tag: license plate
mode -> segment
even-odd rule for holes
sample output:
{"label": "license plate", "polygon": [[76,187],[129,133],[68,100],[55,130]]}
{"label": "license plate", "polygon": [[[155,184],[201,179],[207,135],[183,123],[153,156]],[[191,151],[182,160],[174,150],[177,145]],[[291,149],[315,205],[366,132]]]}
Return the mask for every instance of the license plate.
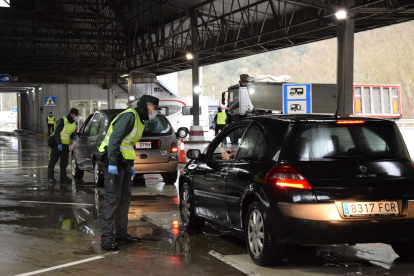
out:
{"label": "license plate", "polygon": [[140,149],[147,148],[151,148],[151,142],[139,142],[136,144],[136,148]]}
{"label": "license plate", "polygon": [[365,216],[380,216],[395,215],[399,215],[398,205],[396,201],[391,201],[387,202],[383,201],[384,202],[357,202],[343,203],[344,214],[346,217]]}

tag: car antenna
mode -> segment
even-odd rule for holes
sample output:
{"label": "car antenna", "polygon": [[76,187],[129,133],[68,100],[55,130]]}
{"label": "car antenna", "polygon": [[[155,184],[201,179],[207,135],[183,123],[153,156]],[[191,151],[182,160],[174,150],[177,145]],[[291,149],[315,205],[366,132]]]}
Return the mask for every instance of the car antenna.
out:
{"label": "car antenna", "polygon": [[334,117],[337,121],[338,117],[338,111],[339,107],[340,95],[342,94],[342,90],[343,90],[341,86],[341,89],[339,91],[337,103],[336,110],[334,114]]}

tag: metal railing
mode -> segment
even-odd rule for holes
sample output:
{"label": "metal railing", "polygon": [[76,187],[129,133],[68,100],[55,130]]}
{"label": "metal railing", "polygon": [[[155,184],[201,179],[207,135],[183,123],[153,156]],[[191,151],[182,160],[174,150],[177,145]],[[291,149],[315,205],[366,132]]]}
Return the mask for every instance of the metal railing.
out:
{"label": "metal railing", "polygon": [[408,127],[413,128],[414,126],[414,119],[398,119],[400,120],[396,120],[397,125],[401,128],[405,128]]}

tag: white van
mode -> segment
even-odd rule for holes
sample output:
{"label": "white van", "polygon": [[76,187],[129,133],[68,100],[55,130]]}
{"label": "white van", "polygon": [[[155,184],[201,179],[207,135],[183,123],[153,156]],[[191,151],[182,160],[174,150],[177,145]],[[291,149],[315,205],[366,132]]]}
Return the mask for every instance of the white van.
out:
{"label": "white van", "polygon": [[[173,126],[175,132],[179,133],[180,136],[186,136],[189,132],[190,128],[193,124],[192,105],[193,107],[193,98],[190,96],[183,97],[157,96],[159,99],[159,105],[161,109],[161,113],[165,115]],[[209,109],[216,109],[219,105],[219,101],[209,97],[205,96],[201,96],[199,99],[199,103],[200,107],[199,112],[199,125],[203,127],[203,131],[208,131],[210,126],[209,117]]]}

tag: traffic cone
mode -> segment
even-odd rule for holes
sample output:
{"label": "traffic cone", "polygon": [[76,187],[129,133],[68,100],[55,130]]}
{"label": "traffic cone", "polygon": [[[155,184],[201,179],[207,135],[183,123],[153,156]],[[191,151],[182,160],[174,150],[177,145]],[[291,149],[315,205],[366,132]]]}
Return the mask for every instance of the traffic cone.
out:
{"label": "traffic cone", "polygon": [[180,151],[179,158],[179,163],[187,163],[185,149],[184,145],[184,141],[185,140],[181,139]]}

